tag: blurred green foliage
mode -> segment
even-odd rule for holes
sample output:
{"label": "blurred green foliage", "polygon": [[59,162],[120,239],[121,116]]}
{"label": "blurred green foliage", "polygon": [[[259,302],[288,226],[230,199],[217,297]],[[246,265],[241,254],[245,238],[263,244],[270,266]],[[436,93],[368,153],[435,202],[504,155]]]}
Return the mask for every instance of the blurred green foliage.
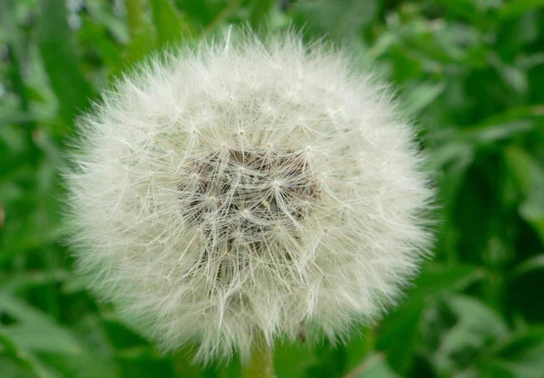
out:
{"label": "blurred green foliage", "polygon": [[297,0],[0,0],[0,377],[78,378],[141,377],[238,377],[240,372],[239,362],[203,368],[191,365],[188,351],[164,355],[137,334],[107,304],[99,303],[85,290],[86,283],[72,271],[72,257],[63,242],[62,205],[64,190],[58,176],[65,165],[66,139],[74,134],[74,121],[123,70],[152,52],[181,41],[190,43],[235,23],[246,23],[261,31],[301,27],[308,38],[325,38],[344,45],[360,58],[360,66],[393,83],[406,110],[417,124],[439,189],[437,238],[433,258],[424,265],[421,274],[400,305],[372,329],[362,329],[344,345],[294,345],[278,342],[275,359],[278,378],[307,377],[391,378],[396,377],[437,377],[544,378],[544,0]]}

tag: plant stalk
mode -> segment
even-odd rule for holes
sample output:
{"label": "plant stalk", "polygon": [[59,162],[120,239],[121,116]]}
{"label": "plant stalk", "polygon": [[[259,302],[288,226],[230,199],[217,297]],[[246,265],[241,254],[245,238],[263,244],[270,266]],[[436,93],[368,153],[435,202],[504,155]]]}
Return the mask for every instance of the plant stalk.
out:
{"label": "plant stalk", "polygon": [[244,368],[243,378],[274,378],[274,374],[273,355],[271,350],[262,334],[258,334],[253,344],[249,363]]}

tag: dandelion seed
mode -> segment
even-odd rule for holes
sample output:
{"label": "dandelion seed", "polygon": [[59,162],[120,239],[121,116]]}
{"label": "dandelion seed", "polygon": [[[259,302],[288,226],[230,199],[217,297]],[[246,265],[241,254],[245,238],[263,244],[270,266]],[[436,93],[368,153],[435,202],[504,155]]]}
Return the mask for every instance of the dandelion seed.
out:
{"label": "dandelion seed", "polygon": [[125,77],[94,111],[81,119],[79,148],[73,159],[76,167],[67,174],[74,248],[80,267],[94,276],[93,289],[137,321],[166,351],[190,342],[199,342],[198,359],[204,361],[238,352],[245,361],[258,334],[269,344],[278,336],[304,340],[318,339],[323,334],[333,340],[344,339],[355,324],[371,323],[397,300],[405,283],[416,273],[418,264],[429,243],[423,214],[432,195],[426,175],[422,172],[412,127],[401,119],[385,90],[367,76],[355,73],[345,55],[317,43],[305,48],[297,35],[289,34],[262,42],[247,34],[238,40],[229,34],[226,39],[204,44],[195,52],[181,52],[156,61]]}

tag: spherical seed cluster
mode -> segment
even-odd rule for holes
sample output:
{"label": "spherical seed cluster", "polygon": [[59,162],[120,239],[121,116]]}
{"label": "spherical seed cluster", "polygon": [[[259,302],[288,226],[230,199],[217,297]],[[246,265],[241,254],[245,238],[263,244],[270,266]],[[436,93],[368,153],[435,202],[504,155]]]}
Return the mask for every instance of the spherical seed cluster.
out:
{"label": "spherical seed cluster", "polygon": [[366,76],[354,73],[344,55],[316,44],[306,49],[297,35],[287,35],[262,42],[248,35],[235,42],[226,39],[203,45],[196,51],[178,53],[156,61],[127,76],[94,112],[81,120],[79,151],[73,158],[76,168],[66,176],[70,191],[72,239],[80,267],[93,276],[93,288],[131,317],[167,350],[192,341],[199,344],[197,358],[206,362],[215,357],[228,357],[236,350],[246,360],[254,337],[263,337],[270,345],[279,334],[295,338],[303,332],[313,339],[323,334],[334,340],[344,337],[354,323],[372,321],[396,300],[403,285],[415,272],[428,240],[421,215],[431,197],[410,126],[399,119],[387,93]]}

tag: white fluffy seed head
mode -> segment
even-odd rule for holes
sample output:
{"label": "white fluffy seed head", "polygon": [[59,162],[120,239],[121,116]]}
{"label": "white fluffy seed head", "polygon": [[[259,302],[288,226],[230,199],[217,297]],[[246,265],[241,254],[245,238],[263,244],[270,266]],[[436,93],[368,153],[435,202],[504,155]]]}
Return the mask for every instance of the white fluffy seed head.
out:
{"label": "white fluffy seed head", "polygon": [[204,361],[238,352],[246,360],[254,337],[261,334],[270,345],[276,336],[285,335],[294,339],[303,332],[312,339],[324,334],[332,340],[342,339],[354,324],[369,323],[395,303],[404,284],[415,272],[429,241],[422,216],[432,194],[422,171],[412,128],[399,118],[388,92],[364,75],[355,73],[345,55],[317,43],[305,48],[297,35],[290,34],[261,41],[247,34],[235,42],[226,38],[156,60],[124,78],[92,113],[81,119],[79,147],[73,158],[76,167],[67,174],[73,243],[80,267],[93,276],[93,289],[114,302],[166,350],[194,342],[199,344],[197,359]]}

